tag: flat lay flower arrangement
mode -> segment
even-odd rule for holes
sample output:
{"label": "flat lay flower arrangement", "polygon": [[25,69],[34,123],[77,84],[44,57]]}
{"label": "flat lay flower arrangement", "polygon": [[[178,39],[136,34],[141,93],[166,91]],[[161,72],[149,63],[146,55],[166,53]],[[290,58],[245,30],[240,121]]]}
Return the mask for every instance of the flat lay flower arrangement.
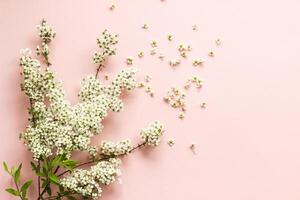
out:
{"label": "flat lay flower arrangement", "polygon": [[[56,36],[56,32],[48,25],[46,21],[42,20],[41,24],[37,26],[40,43],[35,50],[35,54],[28,48],[20,50],[21,56],[20,61],[22,81],[21,90],[27,95],[30,104],[28,110],[29,122],[25,130],[20,134],[20,138],[32,154],[31,167],[37,178],[37,184],[33,185],[33,180],[20,181],[22,165],[9,167],[4,161],[4,170],[12,177],[15,186],[6,189],[7,192],[22,200],[28,200],[28,188],[37,187],[37,200],[56,200],[67,199],[71,200],[79,198],[88,199],[98,199],[101,195],[103,186],[108,185],[119,179],[121,162],[121,158],[145,146],[150,146],[154,147],[159,145],[164,131],[163,125],[158,121],[153,121],[140,131],[140,143],[133,145],[129,139],[123,139],[117,142],[103,140],[96,145],[91,144],[92,137],[103,131],[103,119],[111,112],[120,112],[123,108],[123,102],[120,97],[123,91],[131,91],[137,88],[144,89],[149,96],[154,98],[155,94],[151,83],[152,79],[151,75],[146,75],[143,81],[138,81],[135,76],[138,69],[131,66],[134,62],[134,57],[127,57],[125,61],[128,67],[122,70],[109,84],[100,83],[99,74],[105,66],[105,61],[111,56],[116,55],[116,45],[118,41],[118,35],[105,30],[101,34],[96,40],[99,50],[93,53],[92,61],[96,65],[95,73],[84,78],[81,82],[81,88],[78,95],[79,102],[74,106],[66,99],[62,83],[56,80],[54,72],[51,67],[50,54],[50,45]],[[186,107],[186,92],[191,87],[202,88],[204,81],[196,74],[188,77],[182,87],[172,86],[165,93],[161,100],[179,112],[177,117],[181,120],[185,119]],[[179,43],[177,47],[178,57],[169,59],[168,66],[175,69],[182,64],[182,59],[187,59],[193,47],[189,44]],[[152,40],[150,46],[149,55],[156,57],[162,62],[166,59],[164,53],[160,51],[158,41]],[[71,155],[75,152],[86,152],[89,156],[87,161],[74,160]],[[197,57],[190,60],[192,67],[203,67],[204,58]],[[188,147],[196,155],[196,145],[193,141]],[[174,42],[174,36],[170,33],[165,36],[168,42]],[[144,51],[137,52],[137,58],[142,59],[145,55]],[[171,147],[176,144],[173,139],[168,139],[167,144]],[[146,31],[150,28],[146,23],[140,27]],[[208,51],[208,57],[215,57],[214,51]],[[214,41],[216,46],[222,45],[219,38]],[[198,31],[197,25],[193,25],[191,31]],[[199,107],[206,108],[206,102],[202,102]],[[104,73],[104,78],[108,83],[109,76]],[[115,5],[111,5],[110,11],[115,10]]]}
{"label": "flat lay flower arrangement", "polygon": [[[119,97],[124,90],[130,91],[135,89],[138,85],[135,75],[136,69],[131,67],[124,69],[107,85],[101,83],[98,78],[99,73],[104,66],[104,62],[108,57],[116,54],[115,46],[118,42],[118,36],[105,30],[97,40],[99,51],[94,53],[93,62],[98,65],[94,74],[83,79],[81,83],[81,89],[78,95],[79,103],[72,106],[65,96],[61,83],[55,79],[55,75],[51,68],[50,53],[50,44],[57,35],[44,19],[38,27],[39,36],[42,42],[36,49],[36,56],[28,49],[21,50],[20,64],[23,78],[21,88],[28,98],[30,103],[29,112],[29,122],[25,131],[20,134],[21,139],[34,156],[31,162],[32,170],[36,173],[37,181],[37,200],[57,200],[66,199],[73,200],[78,198],[89,199],[98,199],[101,195],[103,186],[115,182],[121,174],[120,168],[121,158],[146,145],[155,147],[159,145],[164,129],[162,124],[156,120],[140,131],[141,142],[135,145],[128,139],[124,139],[117,142],[102,140],[98,146],[91,146],[91,138],[101,132],[103,128],[102,120],[107,116],[109,111],[120,112],[123,107],[123,102]],[[28,188],[33,187],[32,180],[20,181],[22,165],[10,167],[4,162],[4,169],[13,179],[14,187],[6,188],[7,192],[22,200],[28,200],[27,194]],[[76,151],[89,153],[89,161],[72,160],[72,154]]]}

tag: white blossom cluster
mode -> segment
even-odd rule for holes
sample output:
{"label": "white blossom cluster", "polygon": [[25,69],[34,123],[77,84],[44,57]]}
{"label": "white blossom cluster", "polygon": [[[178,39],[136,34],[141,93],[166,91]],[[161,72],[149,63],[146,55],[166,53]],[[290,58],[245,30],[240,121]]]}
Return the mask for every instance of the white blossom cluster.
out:
{"label": "white blossom cluster", "polygon": [[60,184],[64,187],[70,190],[80,194],[86,197],[92,197],[94,200],[101,196],[102,188],[101,190],[101,185],[107,185],[115,181],[117,176],[121,174],[120,168],[121,160],[117,158],[110,158],[110,159],[98,162],[96,165],[92,166],[89,170],[83,169],[76,169],[71,175],[66,177],[61,180]]}
{"label": "white blossom cluster", "polygon": [[41,24],[37,26],[38,30],[39,36],[42,40],[42,44],[40,45],[43,47],[37,46],[36,51],[37,55],[42,55],[45,59],[47,63],[47,65],[51,65],[50,64],[48,60],[48,59],[50,52],[48,44],[55,38],[56,34],[56,32],[49,26],[47,24],[45,20],[42,20]]}
{"label": "white blossom cluster", "polygon": [[[63,90],[61,84],[55,81],[53,72],[49,68],[41,71],[39,62],[29,56],[22,56],[21,61],[21,65],[23,69],[24,80],[22,84],[22,88],[29,97],[32,103],[31,118],[31,122],[27,129],[22,135],[25,142],[28,147],[32,152],[35,159],[51,156],[55,149],[57,154],[66,154],[70,156],[72,151],[77,150],[90,152],[95,155],[95,149],[90,146],[91,137],[96,134],[100,133],[103,127],[102,120],[106,117],[109,110],[117,112],[121,110],[123,106],[123,102],[118,98],[122,90],[131,90],[135,88],[136,82],[134,78],[135,68],[129,68],[122,70],[118,76],[114,79],[110,85],[103,85],[95,78],[91,76],[83,80],[81,90],[79,94],[80,102],[76,105],[71,107],[69,102],[65,99],[65,95]],[[48,102],[46,105],[46,99]]]}
{"label": "white blossom cluster", "polygon": [[103,66],[103,62],[104,62],[106,57],[108,56],[115,55],[116,53],[116,48],[114,47],[118,42],[117,37],[118,39],[118,35],[110,33],[108,30],[104,30],[99,38],[97,38],[97,42],[98,46],[101,50],[102,51],[98,51],[94,52],[93,61],[96,64],[100,64],[100,66]]}
{"label": "white blossom cluster", "polygon": [[22,84],[21,82],[21,88],[30,99],[36,101],[41,101],[43,100],[46,88],[45,88],[42,79],[43,81],[43,75],[41,74],[41,70],[39,61],[31,58],[27,55],[23,55],[20,60],[20,64],[23,69],[22,76],[23,74],[24,80]]}
{"label": "white blossom cluster", "polygon": [[37,26],[39,32],[39,36],[42,38],[43,42],[47,43],[51,42],[51,41],[54,37],[55,39],[56,33],[50,26],[48,26],[45,20],[42,20],[41,24]]}
{"label": "white blossom cluster", "polygon": [[[29,117],[29,124],[21,136],[29,150],[33,153],[33,159],[40,161],[54,154],[53,156],[64,155],[61,157],[69,159],[73,151],[87,151],[93,159],[91,161],[74,166],[74,170],[66,170],[71,173],[60,180],[60,185],[72,193],[79,194],[88,199],[96,199],[101,196],[103,185],[107,185],[115,181],[121,173],[120,169],[121,161],[118,157],[131,153],[134,150],[146,144],[154,146],[158,145],[163,132],[163,127],[160,123],[156,121],[152,123],[147,127],[141,130],[140,135],[144,142],[132,148],[130,140],[126,139],[116,143],[108,141],[104,141],[98,146],[91,146],[91,140],[92,136],[101,133],[103,128],[103,120],[107,115],[109,111],[117,112],[121,111],[123,107],[123,103],[120,97],[122,91],[126,90],[130,91],[137,87],[137,83],[135,78],[136,68],[126,68],[119,73],[116,78],[112,80],[110,84],[102,84],[97,78],[98,73],[104,62],[106,57],[111,55],[115,55],[115,49],[114,45],[117,44],[117,35],[112,34],[105,30],[97,41],[100,51],[94,53],[94,62],[100,64],[94,76],[87,76],[81,83],[81,89],[78,95],[79,99],[79,103],[73,106],[66,99],[64,91],[61,83],[56,81],[54,73],[49,68],[50,64],[48,59],[49,51],[49,44],[56,34],[44,21],[38,27],[39,35],[42,40],[42,48],[37,47],[37,55],[41,55],[45,59],[47,67],[43,69],[39,61],[31,57],[31,51],[27,49],[21,51],[20,64],[22,68],[23,80],[21,84],[21,88],[28,97],[30,101]],[[94,162],[98,162],[89,169],[78,169],[77,167]],[[150,77],[147,77],[146,82],[149,82]]]}
{"label": "white blossom cluster", "polygon": [[[104,160],[101,160],[101,156],[99,162],[88,170],[84,169],[77,169],[73,171],[70,175],[63,178],[60,182],[61,185],[66,188],[77,193],[81,194],[86,197],[92,197],[94,200],[101,196],[102,188],[101,190],[101,185],[108,185],[116,180],[117,177],[121,175],[120,165],[121,161],[117,156],[123,155],[127,154],[133,149],[128,139],[119,142],[115,143],[108,141],[102,141],[100,148],[100,154],[103,156]],[[150,123],[148,127],[142,129],[140,133],[142,140],[146,142],[146,144],[153,146],[157,146],[160,142],[161,137],[163,132],[163,127],[161,123],[157,121]]]}
{"label": "white blossom cluster", "polygon": [[126,139],[127,140],[123,140],[117,143],[116,143],[109,141],[102,141],[100,147],[100,151],[101,155],[110,156],[116,156],[128,154],[132,148],[130,142],[130,140]]}
{"label": "white blossom cluster", "polygon": [[158,146],[160,142],[162,134],[163,134],[163,126],[160,122],[156,121],[155,121],[151,123],[150,123],[148,127],[142,129],[140,133],[141,139],[149,145],[154,146]]}

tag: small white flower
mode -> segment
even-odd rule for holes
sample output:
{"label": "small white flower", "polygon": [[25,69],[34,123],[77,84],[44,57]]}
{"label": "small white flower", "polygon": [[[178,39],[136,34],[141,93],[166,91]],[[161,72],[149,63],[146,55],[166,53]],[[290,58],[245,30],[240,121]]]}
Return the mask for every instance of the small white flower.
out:
{"label": "small white flower", "polygon": [[140,58],[144,57],[144,51],[143,53],[142,51],[138,53],[138,57]]}
{"label": "small white flower", "polygon": [[142,27],[144,29],[148,29],[150,27],[146,24],[143,24]]}
{"label": "small white flower", "polygon": [[170,139],[170,141],[169,139],[167,143],[171,148],[174,144],[175,146],[175,141],[173,139]]}
{"label": "small white flower", "polygon": [[213,57],[215,56],[214,52],[212,51],[211,50],[208,54],[208,56]]}
{"label": "small white flower", "polygon": [[32,52],[31,51],[29,48],[24,48],[26,49],[21,49],[20,52],[21,56],[30,56]]}
{"label": "small white flower", "polygon": [[220,37],[219,39],[218,37],[215,41],[216,45],[219,46],[222,44]]}
{"label": "small white flower", "polygon": [[195,60],[194,58],[192,62],[193,66],[195,66],[195,67],[203,64],[204,60],[200,58],[196,58]]}
{"label": "small white flower", "polygon": [[161,123],[157,121],[150,123],[148,127],[142,129],[140,133],[141,137],[141,139],[149,145],[151,146],[155,146],[159,145],[161,136],[162,136],[163,132],[163,127]]}
{"label": "small white flower", "polygon": [[169,63],[170,66],[174,67],[178,66],[181,62],[181,60],[179,59],[172,59],[174,60],[170,60]]}
{"label": "small white flower", "polygon": [[133,58],[132,57],[128,57],[127,59],[126,57],[126,64],[128,65],[132,65],[133,63]]}

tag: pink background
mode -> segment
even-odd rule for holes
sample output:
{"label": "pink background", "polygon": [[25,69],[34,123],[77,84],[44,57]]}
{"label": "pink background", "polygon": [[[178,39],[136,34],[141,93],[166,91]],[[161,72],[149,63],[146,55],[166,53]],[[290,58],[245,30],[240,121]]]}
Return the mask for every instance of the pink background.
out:
{"label": "pink background", "polygon": [[[124,112],[111,114],[105,121],[104,133],[93,142],[97,143],[102,138],[118,139],[128,137],[136,141],[138,131],[149,122],[159,118],[165,125],[166,131],[162,145],[154,150],[137,152],[124,159],[122,185],[116,184],[105,190],[103,195],[106,200],[120,199],[124,200],[181,199],[224,200],[295,200],[300,198],[300,161],[299,128],[300,98],[299,92],[300,78],[300,33],[299,18],[300,2],[296,0],[253,0],[249,1],[233,0],[167,0],[163,2],[156,0],[115,0],[116,8],[112,13],[108,8],[111,4],[110,0],[77,1],[73,0],[59,1],[28,0],[24,1],[8,0],[0,0],[0,6],[0,82],[0,132],[1,136],[0,161],[6,160],[10,165],[24,162],[23,179],[33,177],[28,162],[32,156],[18,139],[19,133],[26,127],[28,101],[19,88],[20,81],[18,61],[19,49],[26,47],[34,48],[38,41],[35,26],[44,16],[57,32],[57,37],[53,42],[51,59],[58,78],[63,81],[67,96],[72,103],[76,103],[80,80],[87,75],[94,72],[95,68],[91,61],[91,56],[96,47],[95,38],[106,28],[120,34],[120,42],[118,46],[118,55],[110,59],[104,72],[113,75],[126,66],[123,62],[127,56],[134,56],[134,65],[140,69],[139,78],[149,73],[153,78],[152,82],[155,92],[155,98],[151,98],[142,90],[138,90],[124,97],[125,107]],[[194,73],[198,74],[204,79],[205,84],[202,90],[191,89],[188,93],[186,118],[181,122],[177,117],[177,112],[162,101],[163,94],[172,85],[182,86],[185,80]],[[188,58],[175,71],[169,67],[167,61],[178,56],[176,48],[179,42],[190,43],[194,49]],[[1,168],[0,179],[0,199],[10,200],[15,198],[9,196],[2,190],[13,183]],[[165,61],[161,62],[157,57],[149,55],[151,40],[158,40],[159,50],[165,53]],[[193,68],[190,59],[197,56],[207,59],[203,67]],[[188,147],[192,141],[197,143],[197,155],[193,154]],[[170,138],[175,139],[176,143],[171,149],[165,142]],[[206,58],[210,48],[215,50],[216,58]],[[174,40],[171,44],[165,39],[168,33],[174,34]],[[142,50],[146,53],[144,59],[137,59],[137,53]],[[216,47],[214,41],[219,36],[222,40],[222,46]],[[150,28],[146,31],[140,28],[143,23],[147,23]],[[200,109],[200,102],[207,102],[207,109]],[[191,30],[194,23],[200,29],[196,32]],[[36,191],[31,189],[30,196]]]}

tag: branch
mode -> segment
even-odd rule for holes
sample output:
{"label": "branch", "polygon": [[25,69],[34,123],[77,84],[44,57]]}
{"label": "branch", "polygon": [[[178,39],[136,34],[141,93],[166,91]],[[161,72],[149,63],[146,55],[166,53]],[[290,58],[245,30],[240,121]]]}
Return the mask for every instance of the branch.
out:
{"label": "branch", "polygon": [[[41,179],[39,175],[38,178],[38,195],[40,196],[41,192],[41,188],[40,185],[41,187],[40,182]],[[40,169],[40,161],[38,161],[38,165]]]}
{"label": "branch", "polygon": [[21,200],[23,199],[20,192],[19,188],[18,183],[14,180],[15,185],[17,190],[19,194],[18,196],[19,196]]}
{"label": "branch", "polygon": [[[76,166],[74,167],[76,168],[84,166],[90,164],[96,163],[102,161],[107,160],[111,158],[114,158],[114,156],[109,156],[111,157],[103,157],[96,160],[93,160],[89,161],[79,164]],[[146,141],[144,142],[140,144],[139,144],[131,149],[128,153],[131,153],[140,148],[146,145],[147,142]],[[45,187],[44,189],[39,196],[37,200],[40,200],[43,195],[46,191],[46,188],[49,184],[49,182],[48,182]],[[57,177],[60,177],[69,172],[71,171],[69,170],[67,170],[57,175]],[[121,157],[127,155],[126,152],[125,154],[119,155],[119,157]],[[55,175],[58,170],[58,168],[56,168],[55,173]],[[47,197],[49,198],[44,198],[46,199],[50,199],[54,197]]]}
{"label": "branch", "polygon": [[102,67],[104,67],[104,66],[101,62],[100,65],[97,67],[95,77],[97,79],[99,73]]}
{"label": "branch", "polygon": [[[120,157],[127,155],[127,153],[123,153],[125,154],[122,154],[118,156],[113,156],[105,157],[105,156],[100,158],[96,160],[93,160],[82,163],[74,167],[76,168],[81,167],[85,165],[96,163],[102,161],[107,160],[111,158]],[[128,153],[131,153],[135,151],[135,150],[140,148],[146,145],[147,142],[142,142],[144,143],[139,144],[131,149]],[[65,174],[71,171],[69,170],[67,170],[58,175],[56,176],[60,177]]]}

